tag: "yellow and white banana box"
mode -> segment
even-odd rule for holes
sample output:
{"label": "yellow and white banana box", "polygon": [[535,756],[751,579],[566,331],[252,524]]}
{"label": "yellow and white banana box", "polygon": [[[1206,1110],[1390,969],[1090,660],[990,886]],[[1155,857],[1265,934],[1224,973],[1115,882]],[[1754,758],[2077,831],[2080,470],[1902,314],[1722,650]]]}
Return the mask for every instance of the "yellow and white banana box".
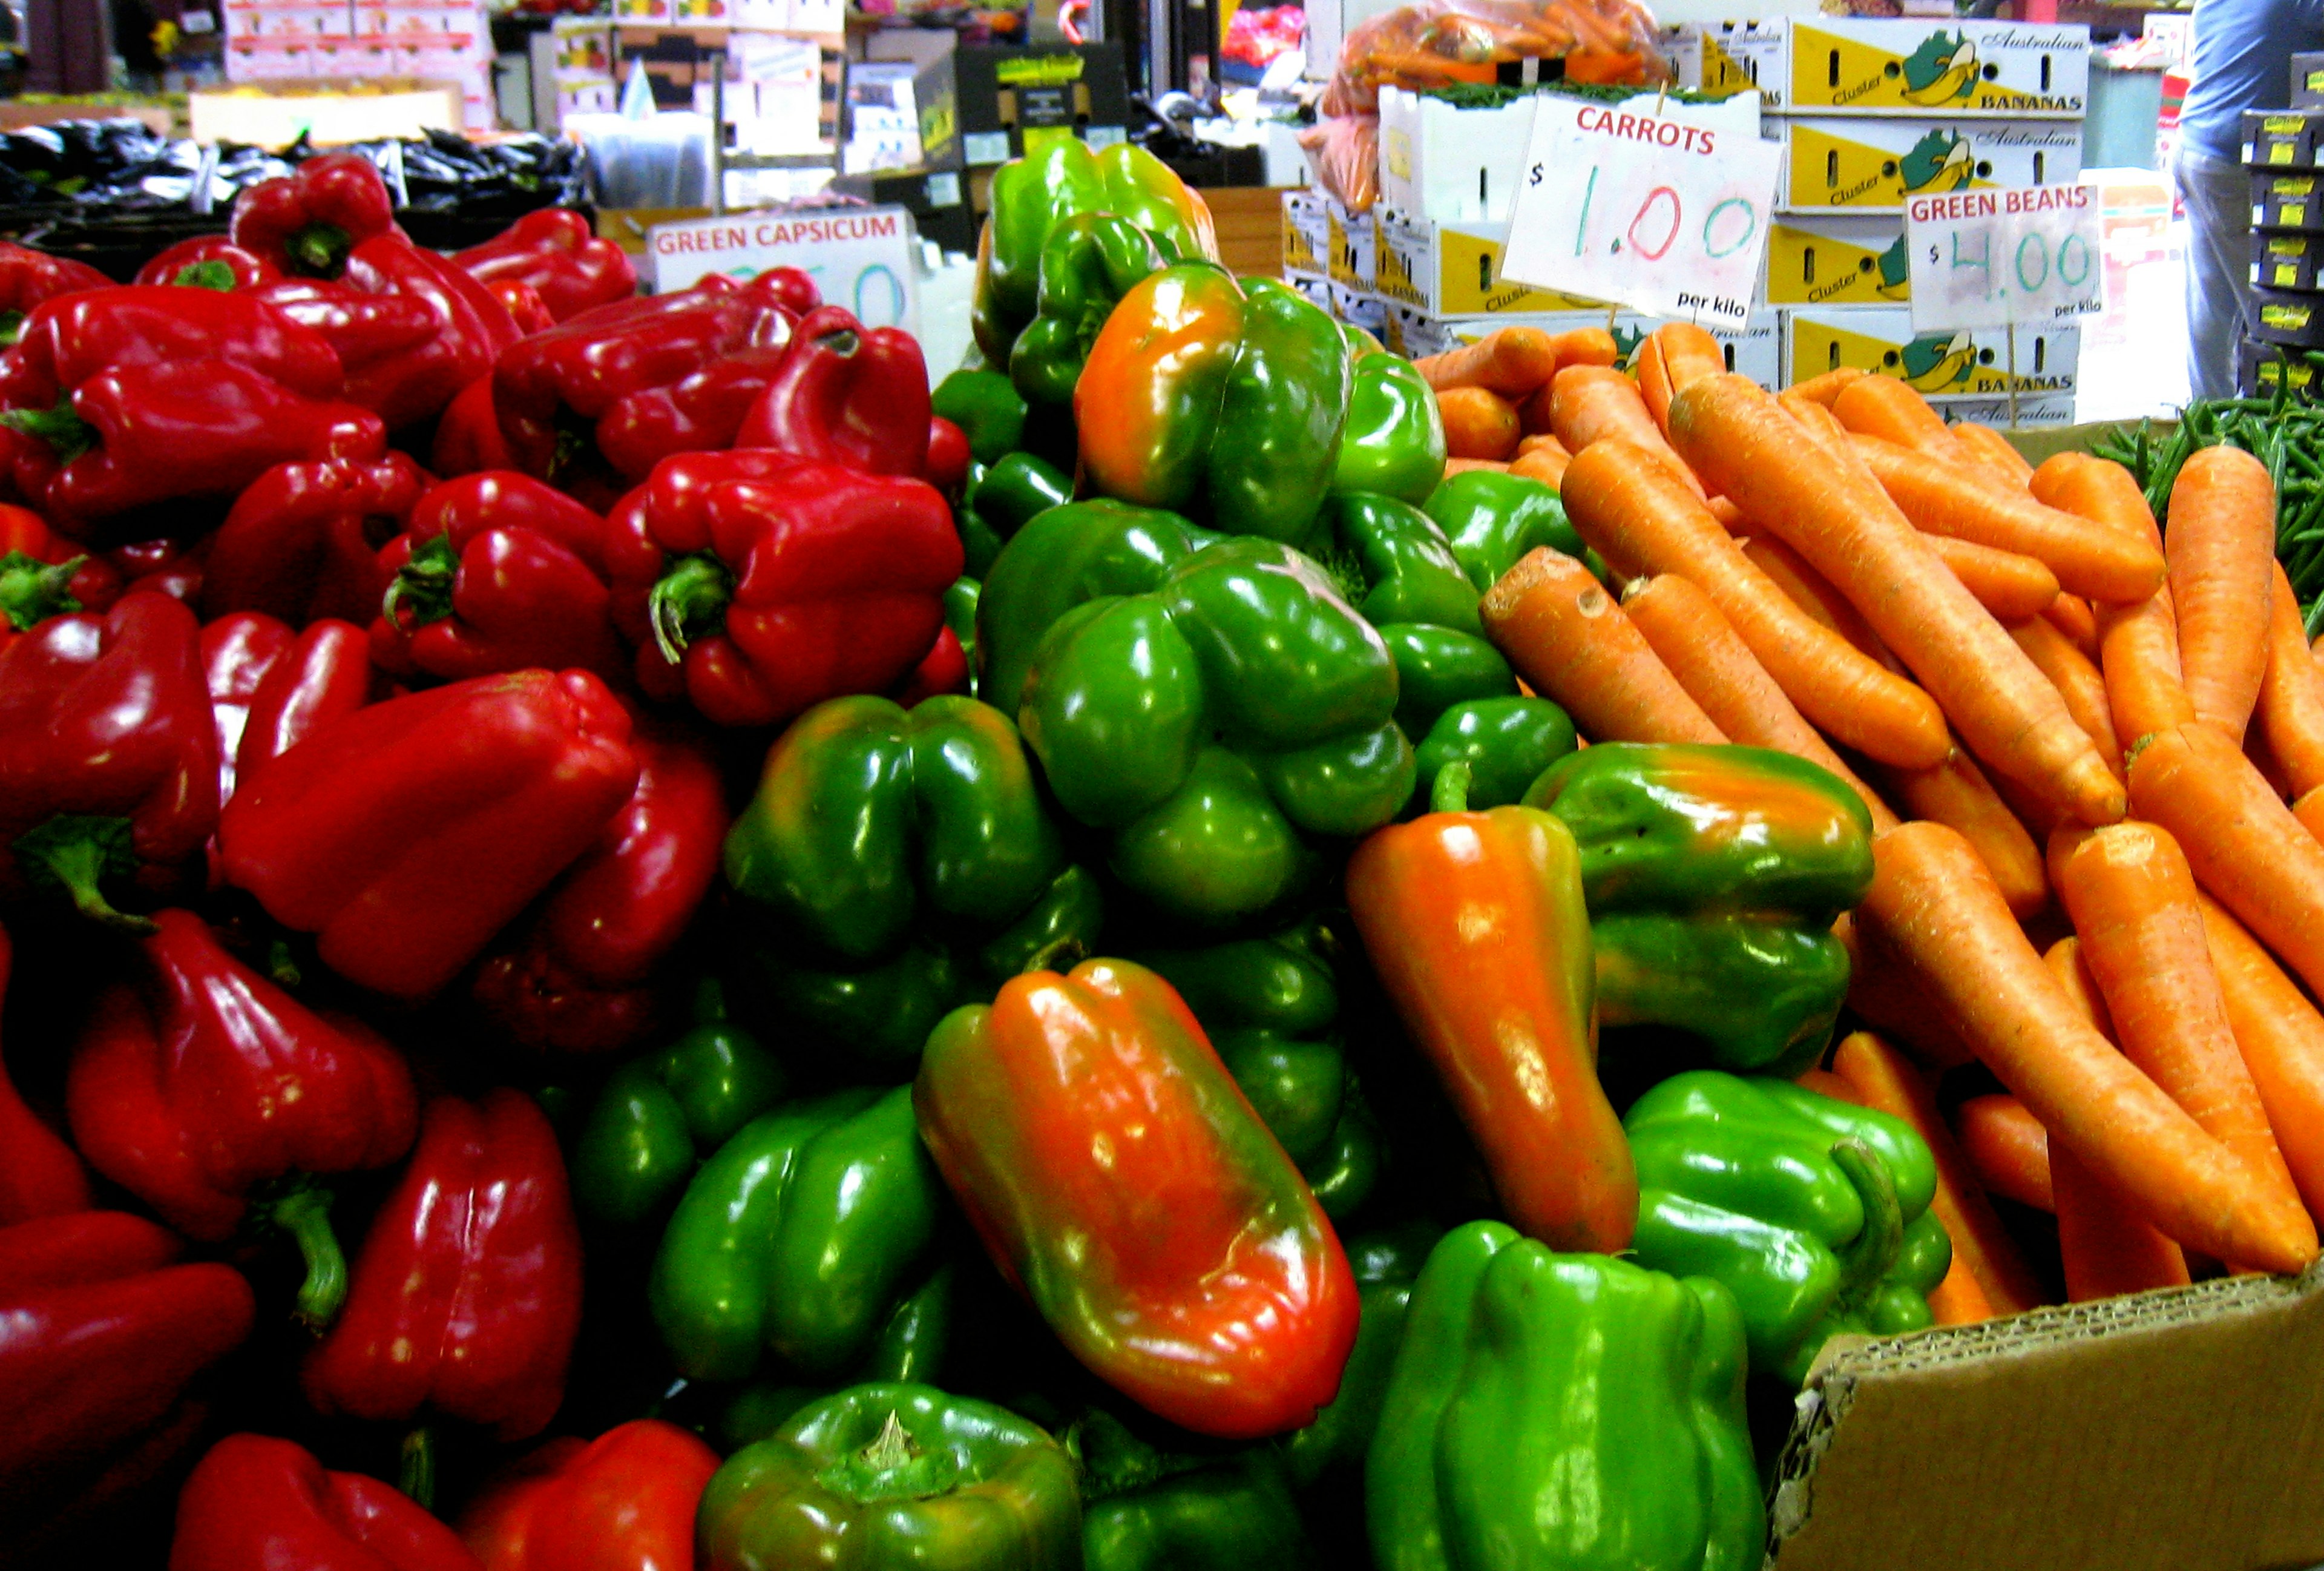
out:
{"label": "yellow and white banana box", "polygon": [[[1907,308],[1791,308],[1781,311],[1786,384],[1844,367],[1897,377],[1933,401],[2004,396],[2012,390],[2012,354],[2008,328],[1992,328],[1915,334]],[[2022,325],[2015,329],[2014,385],[2018,394],[2071,394],[2075,389],[2080,336],[2077,325]]]}
{"label": "yellow and white banana box", "polygon": [[1784,211],[1901,211],[1908,197],[1983,188],[2071,184],[2081,170],[2082,125],[2068,120],[1931,120],[1864,117],[1768,119],[1766,133],[1784,143],[1785,155],[1776,208]]}
{"label": "yellow and white banana box", "polygon": [[1913,116],[2081,117],[2088,110],[2090,40],[2086,26],[1938,18],[1780,17],[1761,22],[1696,24],[1702,42],[1695,51],[1703,61],[1731,60],[1760,89],[1769,112],[1798,115],[1882,115]]}

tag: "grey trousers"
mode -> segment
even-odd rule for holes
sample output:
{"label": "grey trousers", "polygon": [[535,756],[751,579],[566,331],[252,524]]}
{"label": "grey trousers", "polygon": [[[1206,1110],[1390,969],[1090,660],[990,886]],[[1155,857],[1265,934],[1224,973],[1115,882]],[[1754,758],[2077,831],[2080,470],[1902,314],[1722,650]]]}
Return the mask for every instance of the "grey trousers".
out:
{"label": "grey trousers", "polygon": [[2241,165],[2215,159],[2182,147],[2176,154],[2174,173],[2190,229],[2186,267],[2186,309],[2190,337],[2189,371],[2190,398],[2218,398],[2234,396],[2238,344],[2243,330],[2246,285],[2249,270],[2250,181]]}

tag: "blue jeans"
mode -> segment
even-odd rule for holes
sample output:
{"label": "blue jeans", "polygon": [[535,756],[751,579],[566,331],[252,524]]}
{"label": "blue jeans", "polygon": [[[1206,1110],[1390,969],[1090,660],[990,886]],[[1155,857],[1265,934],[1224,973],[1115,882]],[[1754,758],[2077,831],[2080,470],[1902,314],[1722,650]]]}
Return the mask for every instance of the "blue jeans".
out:
{"label": "blue jeans", "polygon": [[2174,174],[2190,228],[2186,270],[2186,306],[2189,331],[2189,380],[2191,398],[2228,398],[2236,393],[2236,358],[2244,325],[2245,289],[2248,276],[2251,190],[2248,174],[2239,164],[2212,158],[2182,146],[2175,155]]}

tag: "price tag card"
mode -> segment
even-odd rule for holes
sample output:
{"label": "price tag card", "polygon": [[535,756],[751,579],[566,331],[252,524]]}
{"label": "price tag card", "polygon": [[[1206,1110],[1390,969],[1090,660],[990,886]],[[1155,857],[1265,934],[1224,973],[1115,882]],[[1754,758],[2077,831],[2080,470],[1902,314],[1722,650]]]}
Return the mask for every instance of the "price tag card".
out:
{"label": "price tag card", "polygon": [[1913,328],[1918,333],[2053,320],[2103,312],[2102,212],[2097,187],[2078,185],[1982,189],[1908,198],[1905,210]]}
{"label": "price tag card", "polygon": [[1747,325],[1762,263],[1783,156],[1780,145],[1758,138],[1756,94],[1719,105],[1686,105],[1643,97],[1622,106],[1538,94],[1526,180],[1516,198],[1500,275],[1513,281],[1628,306],[1646,314],[1733,329]]}
{"label": "price tag card", "polygon": [[669,292],[688,287],[706,273],[720,272],[744,281],[775,266],[793,266],[808,273],[826,302],[847,307],[868,327],[895,326],[918,334],[917,234],[908,212],[900,206],[753,212],[652,226],[646,238],[657,291]]}

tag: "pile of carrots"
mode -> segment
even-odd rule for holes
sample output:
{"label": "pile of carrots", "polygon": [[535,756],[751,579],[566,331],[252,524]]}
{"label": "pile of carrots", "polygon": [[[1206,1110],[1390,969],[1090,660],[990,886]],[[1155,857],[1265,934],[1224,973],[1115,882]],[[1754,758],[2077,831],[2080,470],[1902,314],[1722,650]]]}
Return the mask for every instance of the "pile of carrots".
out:
{"label": "pile of carrots", "polygon": [[[1911,1121],[1936,1149],[1956,1265],[1933,1304],[1947,1324],[2028,1308],[2042,1297],[1987,1195],[2054,1213],[2070,1298],[2079,1300],[2189,1281],[2194,1270],[2294,1271],[2317,1256],[2324,1186],[2324,683],[2274,551],[2274,498],[2266,468],[2236,448],[2209,448],[2188,460],[2161,527],[2121,465],[2074,452],[2032,467],[1995,431],[1947,422],[1903,382],[1840,370],[1775,394],[1729,373],[1708,333],[1674,324],[1640,347],[1635,378],[1613,368],[1605,337],[1513,328],[1423,365],[1471,458],[1550,481],[1608,578],[1547,550],[1519,562],[1484,599],[1485,624],[1521,676],[1597,741],[1745,743],[1812,759],[1859,792],[1876,827],[1876,882],[1840,928],[1855,962],[1849,1004],[1869,1029],[1844,1039],[1813,1084]],[[1940,1115],[1934,1077],[1976,1061],[2007,1088]],[[1508,456],[1484,456],[1487,416]]]}

